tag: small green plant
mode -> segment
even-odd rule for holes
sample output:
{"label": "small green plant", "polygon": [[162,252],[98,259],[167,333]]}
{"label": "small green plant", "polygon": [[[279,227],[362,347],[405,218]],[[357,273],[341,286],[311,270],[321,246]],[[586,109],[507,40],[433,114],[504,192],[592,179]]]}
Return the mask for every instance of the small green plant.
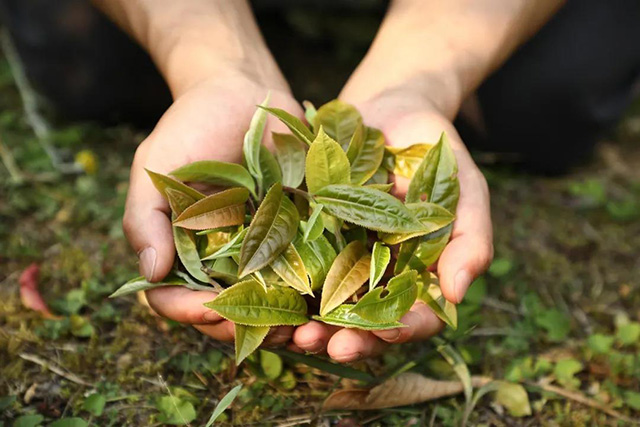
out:
{"label": "small green plant", "polygon": [[[340,327],[374,330],[404,327],[399,321],[418,298],[427,303],[443,321],[455,328],[457,323],[456,307],[443,298],[436,275],[426,270],[438,258],[449,239],[459,194],[456,159],[444,133],[436,144],[418,144],[402,149],[386,147],[384,137],[379,130],[364,125],[358,111],[350,105],[334,99],[317,110],[307,103],[306,116],[310,127],[283,110],[268,107],[268,98],[256,111],[244,141],[244,166],[214,161],[200,161],[181,167],[166,176],[148,170],[149,177],[171,206],[175,244],[179,260],[172,272],[162,283],[151,283],[140,277],[131,280],[115,292],[112,297],[169,284],[218,291],[218,297],[205,305],[236,325],[236,359],[238,363],[258,348],[271,327],[281,325],[302,325],[311,318]],[[262,143],[267,113],[273,114],[291,130],[291,134],[273,134],[275,156]],[[411,179],[404,203],[390,194],[389,173]],[[225,187],[222,191],[207,196],[184,183],[200,182]],[[390,246],[398,246],[396,260],[393,266]]]}

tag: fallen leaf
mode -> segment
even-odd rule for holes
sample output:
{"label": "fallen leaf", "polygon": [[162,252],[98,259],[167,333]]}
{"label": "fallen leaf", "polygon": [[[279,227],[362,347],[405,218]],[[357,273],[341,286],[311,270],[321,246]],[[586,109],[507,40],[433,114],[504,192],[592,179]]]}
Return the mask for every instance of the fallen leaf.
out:
{"label": "fallen leaf", "polygon": [[20,295],[22,303],[26,308],[40,312],[43,317],[52,319],[57,318],[49,309],[38,289],[39,267],[36,263],[31,263],[22,273],[19,278],[20,291]]}

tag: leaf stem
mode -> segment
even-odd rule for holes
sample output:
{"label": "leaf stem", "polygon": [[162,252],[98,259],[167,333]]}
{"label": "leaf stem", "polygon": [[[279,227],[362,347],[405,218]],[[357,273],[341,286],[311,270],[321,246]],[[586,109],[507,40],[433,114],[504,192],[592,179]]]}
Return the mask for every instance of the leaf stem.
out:
{"label": "leaf stem", "polygon": [[304,198],[309,201],[313,200],[312,196],[307,192],[296,188],[286,186],[282,186],[283,190],[292,193],[292,194],[296,194]]}

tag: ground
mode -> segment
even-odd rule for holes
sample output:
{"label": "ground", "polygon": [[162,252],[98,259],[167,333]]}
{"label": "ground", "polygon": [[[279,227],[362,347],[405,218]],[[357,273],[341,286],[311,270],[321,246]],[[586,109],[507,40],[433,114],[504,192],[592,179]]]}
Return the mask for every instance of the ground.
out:
{"label": "ground", "polygon": [[[334,389],[357,382],[283,358],[264,352],[237,369],[233,363],[231,347],[212,341],[191,328],[154,318],[133,296],[109,301],[106,296],[136,273],[136,261],[123,236],[121,224],[130,160],[144,133],[127,126],[105,128],[94,124],[56,124],[52,141],[61,153],[85,166],[84,174],[61,174],[55,170],[27,121],[8,65],[3,59],[0,63],[0,213],[0,425],[35,425],[64,417],[77,417],[96,425],[158,425],[173,421],[180,424],[179,415],[195,410],[193,425],[204,425],[220,398],[238,383],[245,386],[222,420],[231,425],[297,425],[309,422],[319,425],[457,425],[465,402],[460,395],[408,407],[380,411],[320,413],[321,402]],[[496,258],[488,273],[474,284],[465,302],[459,307],[460,325],[457,331],[447,330],[441,336],[453,343],[472,373],[522,384],[527,389],[533,415],[518,418],[490,394],[480,399],[468,422],[473,425],[624,425],[640,416],[640,130],[640,114],[632,112],[600,146],[593,161],[565,176],[552,178],[527,175],[509,167],[484,167],[492,195]],[[451,378],[452,369],[428,343],[392,347],[382,356],[351,366],[380,379],[404,367],[434,378]],[[39,268],[38,288],[56,317],[48,319],[22,305],[18,278],[31,264]],[[313,97],[321,91],[315,86],[302,93],[318,102],[327,100]],[[548,391],[555,386],[563,396]]]}

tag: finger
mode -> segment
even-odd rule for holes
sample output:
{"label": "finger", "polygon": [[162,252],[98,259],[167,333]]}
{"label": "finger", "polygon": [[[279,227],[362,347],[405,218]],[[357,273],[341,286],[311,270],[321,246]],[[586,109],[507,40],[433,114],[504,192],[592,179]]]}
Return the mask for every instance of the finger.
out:
{"label": "finger", "polygon": [[354,329],[345,329],[338,330],[330,339],[327,350],[330,357],[335,360],[341,363],[353,362],[380,353],[387,345],[370,332]]}
{"label": "finger", "polygon": [[315,353],[325,352],[330,338],[339,328],[312,320],[307,323],[296,328],[293,334],[293,343],[299,348],[306,352]]}
{"label": "finger", "polygon": [[445,248],[438,262],[438,273],[442,292],[446,299],[454,303],[460,303],[473,280],[484,272],[490,264],[493,257],[493,238],[488,187],[482,173],[473,165],[468,165],[464,170],[461,164],[459,179],[460,181],[461,194],[453,227],[451,240]]}
{"label": "finger", "polygon": [[377,337],[389,343],[400,343],[425,340],[437,334],[444,327],[444,323],[439,319],[427,305],[418,300],[413,306],[410,311],[401,318],[400,322],[406,325],[406,327],[372,332]]}
{"label": "finger", "polygon": [[271,329],[268,334],[263,343],[264,346],[279,346],[284,344],[288,342],[291,338],[294,332],[294,328],[291,326],[279,326]]}
{"label": "finger", "polygon": [[224,319],[214,311],[204,306],[204,304],[213,300],[218,295],[214,292],[202,291],[193,291],[180,286],[167,286],[146,291],[147,300],[152,309],[162,316],[181,323],[196,324],[203,324],[220,322]]}
{"label": "finger", "polygon": [[168,216],[169,208],[167,203],[155,188],[143,167],[146,157],[148,143],[144,142],[138,149],[131,169],[130,184],[125,207],[125,213],[123,219],[123,228],[126,236],[131,245],[138,255],[140,272],[146,279],[152,282],[157,282],[166,276],[171,269],[174,261],[175,252],[171,224]]}
{"label": "finger", "polygon": [[305,351],[298,347],[298,346],[291,342],[287,346],[287,350],[297,353],[301,354],[305,353]]}
{"label": "finger", "polygon": [[193,327],[202,333],[214,339],[219,341],[230,342],[234,341],[235,337],[235,332],[234,325],[232,322],[224,320],[216,324],[204,325],[193,325]]}

